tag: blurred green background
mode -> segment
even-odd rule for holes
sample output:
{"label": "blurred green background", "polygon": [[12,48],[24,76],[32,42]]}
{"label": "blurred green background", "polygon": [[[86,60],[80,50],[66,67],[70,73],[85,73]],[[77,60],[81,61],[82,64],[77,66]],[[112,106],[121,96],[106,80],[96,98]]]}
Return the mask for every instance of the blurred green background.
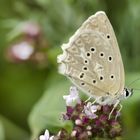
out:
{"label": "blurred green background", "polygon": [[[124,64],[126,76],[126,85],[131,82],[140,77],[140,8],[140,0],[119,0],[115,1],[111,0],[29,0],[1,0],[0,3],[0,140],[27,140],[36,138],[46,127],[53,133],[57,132],[62,127],[70,127],[70,124],[66,124],[60,121],[59,117],[61,112],[65,111],[65,104],[61,95],[68,94],[71,83],[65,77],[58,74],[57,69],[56,56],[61,53],[60,45],[68,41],[68,39],[82,23],[86,19],[91,15],[100,10],[104,10],[107,14],[114,28],[118,41]],[[124,135],[128,139],[140,140],[140,91],[135,91],[132,98],[123,102],[123,109]],[[138,81],[131,87],[136,88],[140,88],[140,81]]]}

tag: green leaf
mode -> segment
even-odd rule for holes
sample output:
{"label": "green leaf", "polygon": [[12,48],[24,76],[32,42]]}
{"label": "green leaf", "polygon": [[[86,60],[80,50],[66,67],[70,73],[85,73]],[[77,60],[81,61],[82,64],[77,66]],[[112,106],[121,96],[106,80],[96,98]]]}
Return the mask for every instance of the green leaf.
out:
{"label": "green leaf", "polygon": [[6,118],[2,116],[0,116],[0,122],[1,120],[0,125],[0,140],[29,140],[29,136],[27,132],[21,128],[14,124],[9,120]]}
{"label": "green leaf", "polygon": [[139,140],[140,138],[140,129],[136,130],[131,131],[133,132],[127,133],[127,134],[124,138],[124,140]]}
{"label": "green leaf", "polygon": [[49,75],[51,76],[47,78],[47,87],[45,92],[43,96],[39,101],[34,107],[30,114],[29,119],[29,125],[31,129],[33,139],[37,137],[42,130],[47,129],[53,133],[55,133],[59,131],[62,127],[68,129],[72,128],[71,127],[71,123],[66,123],[61,120],[62,112],[65,112],[65,106],[66,106],[62,96],[66,94],[68,94],[69,90],[70,84],[67,79],[63,78],[65,77],[63,76],[58,75],[56,72]]}
{"label": "green leaf", "polygon": [[[44,87],[47,75],[48,75],[48,71],[44,69],[37,69],[29,64],[18,64],[2,63],[0,62],[0,88],[0,113],[3,114],[13,121],[20,126],[21,126],[27,129],[28,131],[28,128],[26,120],[33,105],[35,104],[39,97],[41,97],[42,94],[44,90]],[[1,58],[0,61],[2,60]]]}
{"label": "green leaf", "polygon": [[0,120],[0,140],[4,140],[5,139],[5,135],[3,125],[3,124]]}

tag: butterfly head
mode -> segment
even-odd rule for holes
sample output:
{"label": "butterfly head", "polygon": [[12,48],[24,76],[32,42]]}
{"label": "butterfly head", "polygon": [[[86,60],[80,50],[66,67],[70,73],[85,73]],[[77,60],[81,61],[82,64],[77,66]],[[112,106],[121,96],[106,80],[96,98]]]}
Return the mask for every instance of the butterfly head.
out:
{"label": "butterfly head", "polygon": [[129,97],[133,95],[133,89],[125,88],[124,89],[123,94],[123,98],[127,99]]}

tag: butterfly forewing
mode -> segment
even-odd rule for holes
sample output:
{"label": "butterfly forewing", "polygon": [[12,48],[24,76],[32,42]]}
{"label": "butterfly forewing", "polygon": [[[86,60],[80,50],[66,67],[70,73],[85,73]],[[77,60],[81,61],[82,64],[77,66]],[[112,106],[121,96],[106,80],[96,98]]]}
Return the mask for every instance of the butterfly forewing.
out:
{"label": "butterfly forewing", "polygon": [[61,63],[60,68],[61,66],[61,73],[68,76],[72,81],[75,84],[81,89],[85,92],[96,97],[99,96],[105,96],[109,94],[113,96],[117,93],[121,94],[124,87],[124,72],[123,65],[120,53],[114,32],[110,23],[107,17],[104,12],[99,12],[92,16],[86,21],[83,24],[78,30],[70,39],[68,44],[63,45],[62,50],[63,48],[63,54],[59,56],[59,62]]}

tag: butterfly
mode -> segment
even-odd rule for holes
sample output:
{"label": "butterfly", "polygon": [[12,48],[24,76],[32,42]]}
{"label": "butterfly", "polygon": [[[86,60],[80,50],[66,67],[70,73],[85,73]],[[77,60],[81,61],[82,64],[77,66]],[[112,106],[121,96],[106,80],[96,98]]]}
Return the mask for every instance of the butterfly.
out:
{"label": "butterfly", "polygon": [[59,70],[60,73],[67,76],[77,87],[90,96],[96,99],[99,104],[103,105],[107,104],[109,105],[113,104],[117,106],[121,100],[126,98],[132,95],[132,89],[129,89],[124,86],[125,80],[124,68],[120,52],[115,34],[111,24],[107,16],[104,11],[99,11],[93,15],[88,18],[75,33],[69,40],[67,44],[62,45],[63,54],[58,56],[58,63],[60,63]]}

